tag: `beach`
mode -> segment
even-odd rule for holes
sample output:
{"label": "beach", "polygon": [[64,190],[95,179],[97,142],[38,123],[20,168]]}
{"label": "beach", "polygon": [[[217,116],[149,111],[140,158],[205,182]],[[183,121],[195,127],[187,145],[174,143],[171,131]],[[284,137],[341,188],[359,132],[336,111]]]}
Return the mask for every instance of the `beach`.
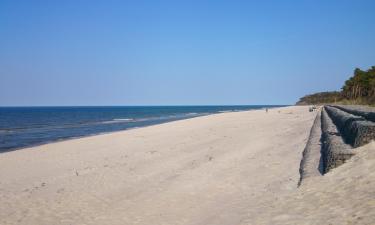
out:
{"label": "beach", "polygon": [[[309,112],[307,106],[291,106],[266,110],[257,110],[216,114],[123,131],[52,143],[0,154],[0,224],[48,225],[53,224],[140,224],[201,225],[214,224],[223,225],[246,224],[330,224],[325,222],[329,221],[333,224],[370,224],[375,209],[373,173],[361,174],[361,171],[374,170],[374,151],[365,150],[346,164],[321,177],[315,177],[302,186],[298,187],[300,177],[299,170],[302,154],[317,112]],[[359,186],[355,186],[357,180],[361,182]],[[346,203],[340,206],[340,199]]]}

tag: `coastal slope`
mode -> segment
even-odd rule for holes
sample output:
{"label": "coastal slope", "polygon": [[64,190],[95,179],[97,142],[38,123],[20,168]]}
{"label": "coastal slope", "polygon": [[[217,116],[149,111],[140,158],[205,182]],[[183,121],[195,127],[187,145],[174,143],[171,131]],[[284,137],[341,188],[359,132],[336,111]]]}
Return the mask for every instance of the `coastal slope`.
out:
{"label": "coastal slope", "polygon": [[293,196],[298,191],[300,159],[317,112],[308,113],[308,107],[296,106],[268,110],[259,110],[218,114],[178,121],[142,128],[65,141],[0,154],[0,224],[125,224],[261,224],[254,221],[267,221],[278,206],[271,203],[287,196]]}
{"label": "coastal slope", "polygon": [[356,155],[339,167],[332,170],[323,176],[309,178],[297,191],[273,199],[269,197],[259,208],[255,208],[250,209],[247,215],[248,218],[243,220],[240,224],[254,224],[261,225],[265,224],[292,225],[348,224],[373,225],[375,220],[375,141],[365,146],[356,149]]}

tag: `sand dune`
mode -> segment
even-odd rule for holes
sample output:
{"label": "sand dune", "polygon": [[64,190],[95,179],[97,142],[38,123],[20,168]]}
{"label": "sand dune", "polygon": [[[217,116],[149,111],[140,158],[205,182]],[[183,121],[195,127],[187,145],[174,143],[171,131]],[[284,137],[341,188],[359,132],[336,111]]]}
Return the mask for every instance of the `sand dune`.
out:
{"label": "sand dune", "polygon": [[374,210],[374,152],[364,150],[349,163],[332,171],[331,173],[297,189],[301,156],[316,113],[309,113],[306,107],[288,107],[270,110],[267,114],[264,110],[218,114],[131,130],[61,142],[0,154],[0,224],[48,225],[53,224],[168,224],[172,225],[185,224],[221,224],[225,225],[244,224],[330,224],[322,222],[332,221],[332,224],[368,223]]}

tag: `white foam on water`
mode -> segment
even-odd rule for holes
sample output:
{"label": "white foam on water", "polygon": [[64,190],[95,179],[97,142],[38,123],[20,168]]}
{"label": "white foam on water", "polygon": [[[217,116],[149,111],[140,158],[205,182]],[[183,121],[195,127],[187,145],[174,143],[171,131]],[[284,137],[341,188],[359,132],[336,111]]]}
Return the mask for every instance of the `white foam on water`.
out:
{"label": "white foam on water", "polygon": [[113,119],[113,121],[134,121],[134,119],[128,118],[115,118],[117,119]]}

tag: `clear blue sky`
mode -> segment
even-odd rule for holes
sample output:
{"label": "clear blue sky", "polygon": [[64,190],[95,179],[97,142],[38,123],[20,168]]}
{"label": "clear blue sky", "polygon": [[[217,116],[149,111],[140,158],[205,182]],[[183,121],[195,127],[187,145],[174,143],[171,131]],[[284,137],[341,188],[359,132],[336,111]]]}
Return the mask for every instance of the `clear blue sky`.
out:
{"label": "clear blue sky", "polygon": [[163,1],[152,0],[148,1],[84,1],[78,0],[66,1],[0,0],[0,105],[130,105],[233,104],[292,104],[305,94],[318,91],[339,90],[356,66],[365,69],[375,64],[375,0],[295,0],[221,1],[217,0]]}

